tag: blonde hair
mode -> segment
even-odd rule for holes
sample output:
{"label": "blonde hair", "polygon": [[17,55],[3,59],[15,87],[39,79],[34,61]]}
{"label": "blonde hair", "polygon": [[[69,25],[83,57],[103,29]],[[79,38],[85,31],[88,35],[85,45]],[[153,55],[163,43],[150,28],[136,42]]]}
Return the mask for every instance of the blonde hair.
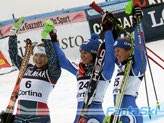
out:
{"label": "blonde hair", "polygon": [[120,39],[125,40],[132,41],[130,37],[125,37]]}

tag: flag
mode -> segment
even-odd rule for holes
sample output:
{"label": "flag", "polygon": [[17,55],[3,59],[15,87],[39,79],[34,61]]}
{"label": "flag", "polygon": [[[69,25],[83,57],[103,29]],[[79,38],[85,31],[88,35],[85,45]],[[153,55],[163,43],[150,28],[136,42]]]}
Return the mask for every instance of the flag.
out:
{"label": "flag", "polygon": [[8,62],[3,55],[1,51],[0,52],[0,69],[6,67],[11,67],[11,66]]}

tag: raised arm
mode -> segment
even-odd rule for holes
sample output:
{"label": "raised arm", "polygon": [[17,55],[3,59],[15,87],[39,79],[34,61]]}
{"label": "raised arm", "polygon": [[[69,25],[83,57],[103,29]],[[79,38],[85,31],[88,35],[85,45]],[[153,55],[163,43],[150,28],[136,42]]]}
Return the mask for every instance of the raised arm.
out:
{"label": "raised arm", "polygon": [[17,36],[21,27],[23,26],[24,21],[24,17],[20,17],[22,18],[17,19],[15,23],[10,30],[10,34],[8,43],[9,47],[9,55],[12,62],[13,63],[17,66],[18,69],[20,69],[22,61],[22,59],[18,54],[17,38]]}
{"label": "raised arm", "polygon": [[104,63],[103,69],[103,73],[102,71],[104,77],[105,77],[106,80],[110,80],[112,77],[115,67],[115,63],[114,58],[115,60],[114,51],[114,46],[113,48],[114,41],[112,33],[112,31],[106,31],[105,34],[105,45],[106,51]]}
{"label": "raised arm", "polygon": [[[119,32],[119,30],[116,25],[116,24],[120,24],[119,20],[111,13],[110,12],[106,12],[103,17],[102,20],[102,24],[103,30],[101,30],[105,33],[104,37],[105,35],[105,45],[106,51],[104,63],[103,70],[103,75],[107,81],[108,80],[111,79],[115,68],[115,58],[114,53],[115,53],[113,45],[114,45],[114,40],[116,40],[118,36]],[[112,18],[114,21],[109,20],[109,18]]]}
{"label": "raised arm", "polygon": [[59,62],[59,65],[63,68],[75,75],[76,75],[78,71],[70,62],[66,57],[64,53],[60,48],[57,42],[54,42],[53,46],[54,45],[55,52],[56,51]]}
{"label": "raised arm", "polygon": [[66,57],[64,53],[60,48],[58,44],[57,36],[56,31],[54,28],[49,34],[50,34],[51,40],[53,43],[53,48],[55,51],[57,55],[58,63],[59,61],[59,66],[65,69],[75,75],[76,75],[78,70],[76,69]]}
{"label": "raised arm", "polygon": [[[146,70],[146,62],[147,64],[146,59],[145,51],[144,42],[143,40],[144,36],[143,29],[141,21],[137,22],[139,23],[135,22],[137,20],[133,20],[134,24],[134,33],[135,43],[134,56],[134,60],[133,71],[136,76],[144,75],[142,74],[146,71],[143,71]],[[139,7],[140,8],[136,7],[138,8],[134,8],[134,16],[133,14],[134,18],[132,19],[137,19],[139,17],[141,18],[138,20],[141,20],[142,14],[141,8]],[[138,29],[139,24],[140,26]],[[137,12],[137,13],[135,12],[136,10]],[[138,32],[139,29],[139,34]],[[142,33],[141,31],[142,29]],[[144,66],[144,69],[143,68]]]}
{"label": "raised arm", "polygon": [[56,52],[53,48],[53,44],[51,40],[51,38],[49,34],[53,29],[54,28],[54,24],[53,21],[49,20],[45,20],[44,23],[44,30],[42,32],[42,41],[44,42],[45,50],[48,60],[48,72],[51,78],[52,77],[57,83],[57,81],[59,78],[61,74],[61,69],[59,65]]}
{"label": "raised arm", "polygon": [[61,74],[61,69],[58,63],[57,55],[55,50],[53,49],[53,45],[51,41],[51,39],[45,39],[41,40],[44,42],[45,49],[47,56],[48,60],[48,64],[49,68],[48,69],[49,75],[55,79],[56,82],[59,78]]}

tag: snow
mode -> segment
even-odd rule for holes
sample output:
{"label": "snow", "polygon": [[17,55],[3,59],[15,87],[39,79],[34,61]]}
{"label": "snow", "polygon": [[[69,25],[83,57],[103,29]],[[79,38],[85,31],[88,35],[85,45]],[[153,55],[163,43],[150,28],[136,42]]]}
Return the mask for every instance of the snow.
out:
{"label": "snow", "polygon": [[[52,92],[49,98],[48,104],[50,109],[52,123],[73,123],[76,112],[77,101],[76,100],[76,90],[77,92],[76,78],[70,73],[62,69],[62,74],[55,88]],[[157,111],[157,115],[153,115],[151,121],[146,114],[144,117],[144,122],[147,123],[162,123],[164,120],[164,101],[163,94],[164,92],[163,88],[164,82],[163,84],[164,76],[164,70],[157,66],[154,62],[150,61],[152,71],[155,84],[158,97],[159,101],[161,105],[161,110]],[[10,96],[17,78],[18,72],[19,71],[15,71],[4,75],[0,75],[0,111],[5,109],[9,101]],[[152,85],[149,69],[147,69],[146,74],[146,80],[148,87],[149,96],[149,100],[151,108],[156,108],[156,101]],[[159,55],[162,58],[164,58],[164,40],[160,40],[160,41],[151,42],[146,44],[149,48]],[[104,100],[103,107],[105,112],[106,112],[108,107],[112,107],[113,105],[112,89],[113,85],[113,80],[115,76],[115,73],[114,73],[111,84],[109,86],[106,94]],[[147,106],[146,93],[145,95],[144,79],[139,90],[139,95],[137,101],[138,106],[141,107]],[[154,57],[152,53],[149,52],[147,53],[162,65],[164,66],[164,63],[160,61],[155,57]]]}

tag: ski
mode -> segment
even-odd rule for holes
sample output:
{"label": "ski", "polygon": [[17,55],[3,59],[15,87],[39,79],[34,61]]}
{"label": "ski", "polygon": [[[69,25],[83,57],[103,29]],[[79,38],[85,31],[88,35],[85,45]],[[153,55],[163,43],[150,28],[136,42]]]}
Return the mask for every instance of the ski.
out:
{"label": "ski", "polygon": [[84,101],[80,114],[78,121],[78,123],[86,123],[86,121],[88,114],[89,107],[92,102],[93,98],[94,97],[96,88],[99,81],[102,69],[104,63],[105,53],[106,52],[105,47],[105,43],[102,43],[99,47],[99,48],[96,60],[94,66],[92,73],[92,76],[91,76],[87,91],[85,96]]}
{"label": "ski", "polygon": [[17,68],[13,68],[13,69],[9,71],[4,73],[0,73],[0,75],[3,75],[14,72],[15,71],[17,71]]}
{"label": "ski", "polygon": [[13,114],[15,105],[18,95],[19,87],[23,76],[29,61],[32,50],[32,43],[30,39],[28,37],[26,40],[25,54],[22,61],[19,73],[17,79],[15,86],[10,98],[9,103],[6,109],[6,113],[8,113],[8,115],[5,122],[3,123],[8,123],[12,122],[11,119],[11,118]]}
{"label": "ski", "polygon": [[[116,98],[116,103],[114,107],[115,107],[115,110],[120,109],[122,102],[124,94],[124,93],[126,86],[128,77],[129,79],[129,74],[132,67],[133,62],[132,59],[132,58],[134,54],[134,46],[135,42],[133,39],[132,42],[133,40],[132,45],[129,58],[128,59],[128,60],[125,70],[123,79],[121,85],[121,87],[118,94]],[[116,115],[115,114],[112,122],[112,123],[116,123],[119,117]]]}

